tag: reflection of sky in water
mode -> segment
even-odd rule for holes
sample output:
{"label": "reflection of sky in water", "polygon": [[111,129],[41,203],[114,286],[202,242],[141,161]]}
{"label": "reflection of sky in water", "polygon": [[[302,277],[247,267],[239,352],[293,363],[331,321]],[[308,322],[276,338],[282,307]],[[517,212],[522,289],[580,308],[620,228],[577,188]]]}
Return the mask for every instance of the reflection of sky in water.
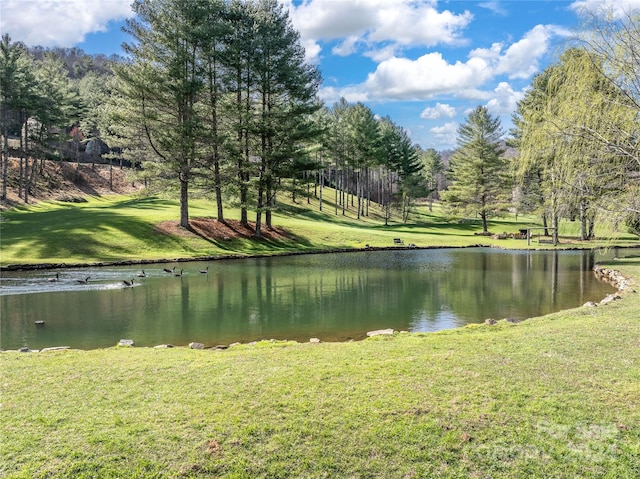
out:
{"label": "reflection of sky in water", "polygon": [[430,317],[425,311],[416,311],[410,321],[410,332],[434,332],[447,329],[451,329],[465,325],[467,323],[459,318],[452,312],[447,309],[443,309],[443,310]]}
{"label": "reflection of sky in water", "polygon": [[[394,250],[214,261],[207,263],[181,263],[134,265],[115,267],[59,269],[60,281],[52,283],[56,270],[2,273],[0,280],[1,347],[70,345],[87,349],[112,346],[121,338],[133,338],[140,347],[168,343],[180,345],[194,341],[209,344],[221,344],[274,338],[306,341],[313,336],[325,341],[340,341],[365,337],[367,331],[389,328],[419,332],[431,332],[483,321],[487,318],[528,317],[579,305],[588,300],[600,300],[609,286],[597,281],[589,269],[592,263],[587,252],[516,252],[484,248],[473,249]],[[184,267],[184,277],[177,278],[162,269],[175,266],[178,271]],[[134,278],[137,287],[129,288],[121,282]],[[46,320],[46,327],[34,328],[33,321]],[[137,274],[144,269],[147,277],[138,279]],[[89,276],[89,284],[76,283]],[[200,273],[208,264],[209,274]]]}

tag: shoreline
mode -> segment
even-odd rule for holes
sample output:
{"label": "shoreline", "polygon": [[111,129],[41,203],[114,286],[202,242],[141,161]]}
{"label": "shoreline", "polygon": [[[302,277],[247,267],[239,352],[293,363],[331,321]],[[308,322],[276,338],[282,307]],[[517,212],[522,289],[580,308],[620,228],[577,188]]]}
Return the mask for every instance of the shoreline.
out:
{"label": "shoreline", "polygon": [[[188,349],[210,351],[225,351],[240,346],[253,346],[266,343],[280,345],[298,345],[328,343],[337,344],[365,341],[373,337],[382,336],[396,336],[402,334],[417,334],[422,335],[431,333],[404,331],[400,331],[390,328],[386,329],[367,332],[362,339],[351,339],[347,341],[325,341],[311,337],[307,343],[289,339],[264,339],[256,340],[246,343],[236,342],[225,345],[206,346],[204,343],[192,342],[187,345],[162,344],[151,346],[136,347],[133,339],[121,339],[117,344],[107,347],[87,349],[73,348],[69,346],[52,346],[33,350],[27,347],[16,349],[0,349],[0,353],[35,353],[59,351],[89,351],[127,348],[146,349]],[[636,290],[632,287],[633,277],[626,277],[618,270],[611,268],[607,268],[596,262],[591,270],[597,278],[612,285],[617,291],[609,294],[598,303],[588,302],[583,305],[563,311],[587,307],[591,308],[604,306],[612,302],[623,299],[620,293],[627,292],[636,293]],[[441,333],[445,331],[455,331],[473,325],[477,326],[481,325],[494,326],[500,323],[507,323],[515,325],[540,316],[535,316],[514,321],[511,317],[499,320],[486,319],[478,323],[470,323],[466,325],[444,330],[434,331],[432,333]],[[442,249],[450,247],[425,247],[421,249]],[[394,249],[418,249],[417,248],[405,248]],[[351,249],[347,251],[363,251]]]}
{"label": "shoreline", "polygon": [[363,248],[338,248],[303,251],[277,252],[270,254],[250,254],[208,255],[189,258],[190,257],[130,260],[98,261],[99,262],[57,263],[53,262],[0,265],[0,272],[7,272],[30,271],[60,269],[95,268],[117,266],[196,262],[261,258],[286,257],[290,256],[364,252],[373,251],[431,250],[440,249],[494,248],[509,251],[579,251],[588,250],[595,251],[613,248],[626,249],[640,249],[640,245],[618,246],[612,247],[608,246],[588,247],[571,246],[567,247],[558,246],[551,248],[509,248],[497,245],[475,244],[474,245],[458,246],[439,245],[435,246],[419,246],[415,245],[399,246],[370,246]]}

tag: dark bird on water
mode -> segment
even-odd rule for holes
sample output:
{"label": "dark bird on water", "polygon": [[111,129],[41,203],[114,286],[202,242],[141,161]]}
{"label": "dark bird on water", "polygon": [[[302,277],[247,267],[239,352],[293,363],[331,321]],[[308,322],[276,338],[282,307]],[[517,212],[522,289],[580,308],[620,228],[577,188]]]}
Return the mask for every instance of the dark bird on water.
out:
{"label": "dark bird on water", "polygon": [[132,277],[131,281],[125,280],[122,281],[125,286],[130,287],[134,286],[134,280]]}
{"label": "dark bird on water", "polygon": [[174,272],[174,276],[179,277],[181,277],[183,274],[183,270],[182,268],[178,274],[178,272]]}
{"label": "dark bird on water", "polygon": [[77,283],[82,284],[88,284],[90,277],[86,277],[85,279],[80,279],[76,280]]}
{"label": "dark bird on water", "polygon": [[137,273],[136,277],[142,277],[140,278],[146,277],[146,274],[144,270],[141,270],[141,272]]}
{"label": "dark bird on water", "polygon": [[172,269],[164,268],[163,269],[164,272],[169,273],[174,273],[175,271],[175,265]]}
{"label": "dark bird on water", "polygon": [[199,272],[203,274],[207,274],[208,272],[209,266],[208,266],[203,270],[199,270]]}
{"label": "dark bird on water", "polygon": [[48,279],[49,282],[58,282],[59,280],[59,273],[56,273],[55,277],[51,278]]}

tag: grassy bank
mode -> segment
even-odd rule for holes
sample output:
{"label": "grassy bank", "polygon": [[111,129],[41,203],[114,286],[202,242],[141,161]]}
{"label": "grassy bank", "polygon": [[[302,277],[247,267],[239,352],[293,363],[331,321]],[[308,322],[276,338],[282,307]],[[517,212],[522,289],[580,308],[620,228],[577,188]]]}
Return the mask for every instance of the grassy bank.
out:
{"label": "grassy bank", "polygon": [[[259,240],[243,237],[210,237],[189,231],[161,232],[157,225],[179,218],[179,205],[176,200],[156,197],[114,195],[90,198],[84,203],[43,202],[27,208],[18,208],[3,212],[0,227],[1,256],[0,265],[47,263],[83,263],[166,259],[237,255],[274,254],[290,252],[307,252],[331,249],[375,247],[391,247],[395,238],[403,239],[405,245],[430,246],[449,246],[492,245],[509,248],[527,248],[527,241],[511,239],[498,240],[476,235],[482,230],[478,221],[449,218],[437,205],[432,213],[426,206],[418,207],[407,224],[394,220],[385,226],[381,210],[373,206],[368,217],[357,219],[353,208],[335,214],[335,205],[326,199],[320,212],[318,199],[314,199],[308,204],[304,199],[294,204],[282,197],[281,209],[274,216],[274,225],[284,230],[286,234],[277,238]],[[600,232],[607,237],[596,242],[580,242],[575,239],[578,231],[577,223],[564,223],[561,232],[563,246],[593,247],[599,245],[623,245],[637,243],[633,236],[626,235],[612,236],[607,232]],[[538,224],[535,217],[511,216],[491,222],[490,229],[496,233],[516,233],[519,229]],[[215,213],[211,201],[191,200],[190,207],[191,218],[210,218]],[[239,219],[239,210],[227,209],[227,219]],[[531,247],[540,247],[535,241]]]}
{"label": "grassy bank", "polygon": [[[584,307],[516,324],[483,325],[431,334],[405,334],[340,344],[261,343],[237,346],[225,351],[197,351],[185,349],[122,349],[0,354],[2,401],[0,476],[10,478],[169,477],[274,478],[297,477],[402,478],[416,477],[505,478],[528,477],[562,478],[585,477],[635,478],[640,476],[640,323],[636,314],[640,307],[640,294],[628,292],[623,300],[595,308]],[[640,276],[640,262],[636,259],[618,261],[615,266],[627,275]]]}

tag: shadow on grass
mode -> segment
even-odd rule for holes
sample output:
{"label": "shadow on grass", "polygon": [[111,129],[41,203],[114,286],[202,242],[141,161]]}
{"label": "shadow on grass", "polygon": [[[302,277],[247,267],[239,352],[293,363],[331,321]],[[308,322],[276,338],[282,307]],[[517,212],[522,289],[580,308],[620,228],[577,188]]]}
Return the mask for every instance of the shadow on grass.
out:
{"label": "shadow on grass", "polygon": [[187,243],[178,238],[161,234],[155,231],[153,222],[136,215],[134,210],[153,210],[172,207],[174,202],[148,198],[142,199],[127,199],[122,201],[75,205],[55,204],[45,211],[31,210],[16,210],[5,213],[6,220],[2,224],[2,244],[7,248],[24,243],[15,250],[16,260],[37,258],[48,259],[74,257],[85,259],[110,260],[120,258],[132,252],[122,252],[121,245],[124,241],[138,240],[145,250],[169,251],[174,250],[192,250]]}
{"label": "shadow on grass", "polygon": [[[302,247],[307,248],[312,247],[312,243],[306,238],[302,236],[295,235],[289,230],[282,228],[278,228],[286,234],[287,239],[277,238],[268,238],[268,228],[264,237],[253,237],[227,238],[211,237],[207,236],[192,226],[189,230],[193,235],[208,243],[216,248],[226,252],[247,253],[261,253],[271,251],[291,251],[300,250]],[[237,232],[231,224],[225,221],[221,222],[231,230]]]}

